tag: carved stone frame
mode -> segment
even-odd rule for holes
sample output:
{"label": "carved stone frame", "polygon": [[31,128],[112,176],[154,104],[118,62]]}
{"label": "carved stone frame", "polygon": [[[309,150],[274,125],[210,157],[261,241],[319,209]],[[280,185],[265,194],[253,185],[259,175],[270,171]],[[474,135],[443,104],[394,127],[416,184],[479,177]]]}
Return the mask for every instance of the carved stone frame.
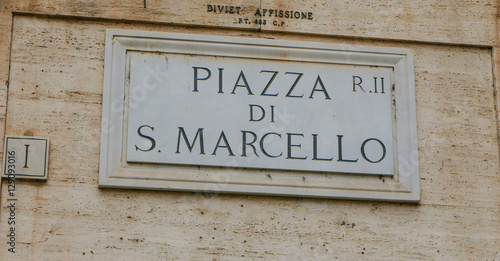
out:
{"label": "carved stone frame", "polygon": [[[416,125],[413,56],[412,51],[405,49],[341,45],[305,42],[229,37],[120,30],[108,30],[106,34],[105,65],[102,118],[102,127],[99,186],[103,188],[120,188],[231,193],[311,197],[351,199],[379,200],[405,202],[418,202],[420,198]],[[125,159],[127,113],[125,109],[127,64],[126,56],[128,50],[188,54],[221,55],[232,57],[274,59],[280,53],[280,60],[285,53],[289,60],[392,67],[394,71],[394,81],[393,92],[395,121],[394,125],[396,146],[395,169],[397,173],[393,176],[377,176],[371,175],[308,173],[294,171],[241,169],[235,168],[128,163]]]}

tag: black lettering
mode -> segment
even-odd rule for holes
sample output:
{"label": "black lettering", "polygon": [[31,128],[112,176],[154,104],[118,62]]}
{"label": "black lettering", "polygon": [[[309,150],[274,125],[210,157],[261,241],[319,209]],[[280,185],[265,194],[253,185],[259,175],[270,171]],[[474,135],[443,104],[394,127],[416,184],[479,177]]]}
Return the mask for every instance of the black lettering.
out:
{"label": "black lettering", "polygon": [[[211,72],[208,68],[202,67],[192,67],[194,70],[194,87],[193,92],[198,92],[198,80],[206,80],[210,78],[211,76]],[[198,69],[202,69],[208,72],[207,76],[204,78],[198,78]]]}
{"label": "black lettering", "polygon": [[339,153],[338,160],[336,161],[341,162],[357,162],[358,160],[359,159],[353,160],[343,159],[342,150],[342,141],[343,135],[337,135],[338,139],[338,155]]}
{"label": "black lettering", "polygon": [[278,155],[271,155],[265,150],[264,145],[265,139],[267,136],[272,134],[278,136],[281,140],[281,134],[275,133],[276,132],[272,132],[264,134],[260,141],[260,148],[263,153],[264,154],[269,157],[274,158],[282,156],[283,153],[282,152]]}
{"label": "black lettering", "polygon": [[196,141],[199,135],[200,145],[200,155],[204,155],[204,149],[203,132],[203,128],[199,128],[193,140],[192,144],[190,144],[190,143],[185,132],[183,127],[179,127],[179,132],[178,136],[177,149],[176,153],[178,154],[180,153],[179,148],[180,150],[180,143],[181,135],[182,135],[186,144],[188,148],[190,153],[191,153]]}
{"label": "black lettering", "polygon": [[[362,83],[362,78],[358,76],[353,76],[353,92],[357,92],[356,90],[356,86],[357,86],[364,92],[366,92],[360,84]],[[356,84],[356,79],[359,79],[359,82],[357,83]]]}
{"label": "black lettering", "polygon": [[[253,149],[254,154],[258,157],[260,156],[256,153],[256,149],[254,145],[252,144],[257,140],[257,136],[254,132],[248,131],[241,131],[243,136],[242,139],[242,157],[247,157],[246,148],[247,145],[252,147]],[[246,134],[249,133],[253,135],[253,141],[252,141],[249,143],[248,144]]]}
{"label": "black lettering", "polygon": [[[379,93],[383,94],[385,93],[384,78],[385,77],[380,77],[381,85],[381,92]],[[373,77],[374,79],[374,91],[373,93],[378,93],[378,86],[377,81],[378,77]],[[372,93],[372,92],[371,90],[370,93]]]}
{"label": "black lettering", "polygon": [[[261,121],[265,116],[265,110],[261,106],[253,104],[248,105],[250,106],[250,121]],[[258,119],[254,119],[253,108],[256,107],[260,108],[261,112],[261,117]]]}
{"label": "black lettering", "polygon": [[[319,75],[318,76],[312,91],[311,92],[310,99],[313,99],[313,95],[315,91],[319,91],[324,93],[325,95],[325,99],[329,100],[331,99],[321,79]],[[321,88],[319,89],[317,89],[318,82]]]}
{"label": "black lettering", "polygon": [[332,161],[333,159],[333,157],[329,159],[322,158],[318,158],[317,147],[317,138],[318,134],[312,134],[313,138],[313,156],[312,160],[328,161]]}
{"label": "black lettering", "polygon": [[384,82],[384,77],[381,77],[381,84],[382,82],[381,87],[382,91],[381,92],[382,94],[385,93]]}
{"label": "black lettering", "polygon": [[261,96],[278,96],[279,92],[275,94],[267,94],[266,92],[271,85],[273,81],[274,81],[276,77],[279,72],[277,71],[272,71],[262,70],[261,73],[263,72],[268,73],[273,73],[273,74],[270,79],[263,91],[262,90]]}
{"label": "black lettering", "polygon": [[300,136],[304,137],[304,135],[303,134],[293,133],[287,133],[287,159],[307,159],[307,155],[306,157],[293,157],[292,154],[292,147],[297,147],[301,148],[301,144],[292,144],[292,136]]}
{"label": "black lettering", "polygon": [[[224,133],[224,131],[222,131],[217,143],[212,154],[212,155],[216,155],[217,150],[219,147],[222,148],[227,148],[228,152],[229,152],[229,156],[236,156],[233,153],[231,148]],[[225,144],[224,146],[220,145],[221,140],[223,140],[224,144]]]}
{"label": "black lettering", "polygon": [[303,97],[303,95],[299,96],[292,96],[291,94],[298,83],[300,79],[303,75],[303,73],[289,72],[284,73],[287,74],[293,74],[298,75],[295,81],[291,87],[286,95],[286,97],[290,97],[301,98]]}
{"label": "black lettering", "polygon": [[[381,161],[385,158],[386,154],[386,148],[384,144],[379,140],[374,138],[372,138],[365,140],[362,144],[361,149],[361,153],[364,159],[371,163],[377,163]],[[373,160],[368,159],[365,153],[365,146],[369,141],[373,141],[371,140],[376,141],[381,145],[383,151],[382,155],[380,159],[376,161],[371,161]]]}
{"label": "black lettering", "polygon": [[274,123],[275,122],[274,119],[274,110],[275,106],[273,105],[269,106],[271,107],[271,122]]}
{"label": "black lettering", "polygon": [[[248,93],[248,95],[253,95],[253,94],[249,86],[245,76],[243,72],[244,71],[241,71],[239,76],[235,84],[235,85],[231,94],[235,94],[235,91],[237,87],[245,87],[247,89]],[[245,85],[242,85],[238,84],[240,80],[242,80],[244,84]]]}
{"label": "black lettering", "polygon": [[154,127],[152,127],[148,125],[143,125],[138,128],[137,132],[139,136],[148,140],[151,142],[151,145],[149,149],[141,149],[136,145],[135,144],[136,151],[139,150],[145,152],[146,152],[150,151],[154,149],[156,145],[156,142],[152,137],[145,135],[141,132],[142,128],[146,127],[152,129],[150,130],[154,131]]}
{"label": "black lettering", "polygon": [[27,166],[28,161],[28,157],[29,151],[28,149],[30,145],[29,144],[25,144],[26,149],[25,154],[25,164],[23,168],[28,168],[28,164]]}
{"label": "black lettering", "polygon": [[219,72],[219,89],[218,93],[223,93],[223,72],[224,68],[218,68]]}

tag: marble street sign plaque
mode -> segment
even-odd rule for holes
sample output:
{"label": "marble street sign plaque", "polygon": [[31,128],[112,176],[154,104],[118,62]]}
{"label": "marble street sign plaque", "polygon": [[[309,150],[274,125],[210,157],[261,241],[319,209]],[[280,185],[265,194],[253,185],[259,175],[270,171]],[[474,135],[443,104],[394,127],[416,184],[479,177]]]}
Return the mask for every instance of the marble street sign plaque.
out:
{"label": "marble street sign plaque", "polygon": [[351,198],[386,199],[400,201],[417,201],[419,197],[418,186],[418,164],[416,152],[415,119],[412,54],[409,50],[224,37],[109,30],[107,36],[103,116],[103,137],[101,151],[101,186],[110,187],[227,192]]}

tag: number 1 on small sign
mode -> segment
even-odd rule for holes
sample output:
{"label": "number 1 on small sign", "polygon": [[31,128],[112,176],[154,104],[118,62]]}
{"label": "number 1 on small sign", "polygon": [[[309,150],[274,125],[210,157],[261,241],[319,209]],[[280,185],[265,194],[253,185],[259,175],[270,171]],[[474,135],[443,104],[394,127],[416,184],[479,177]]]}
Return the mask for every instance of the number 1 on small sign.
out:
{"label": "number 1 on small sign", "polygon": [[25,164],[23,168],[28,168],[27,164],[28,160],[28,147],[30,146],[29,144],[25,144],[26,148],[25,160]]}

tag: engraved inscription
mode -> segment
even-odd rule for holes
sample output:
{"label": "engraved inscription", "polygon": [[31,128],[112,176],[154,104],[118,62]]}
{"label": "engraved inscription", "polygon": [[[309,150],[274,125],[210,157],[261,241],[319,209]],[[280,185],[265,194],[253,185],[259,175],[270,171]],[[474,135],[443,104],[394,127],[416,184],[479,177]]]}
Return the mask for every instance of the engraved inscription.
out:
{"label": "engraved inscription", "polygon": [[217,14],[225,14],[239,16],[236,18],[234,18],[234,24],[251,24],[264,25],[271,24],[274,26],[281,27],[286,26],[286,20],[313,20],[314,18],[313,12],[309,11],[299,10],[289,10],[270,8],[258,8],[254,11],[250,12],[245,12],[245,7],[239,6],[228,5],[210,4],[206,4],[207,12]]}

